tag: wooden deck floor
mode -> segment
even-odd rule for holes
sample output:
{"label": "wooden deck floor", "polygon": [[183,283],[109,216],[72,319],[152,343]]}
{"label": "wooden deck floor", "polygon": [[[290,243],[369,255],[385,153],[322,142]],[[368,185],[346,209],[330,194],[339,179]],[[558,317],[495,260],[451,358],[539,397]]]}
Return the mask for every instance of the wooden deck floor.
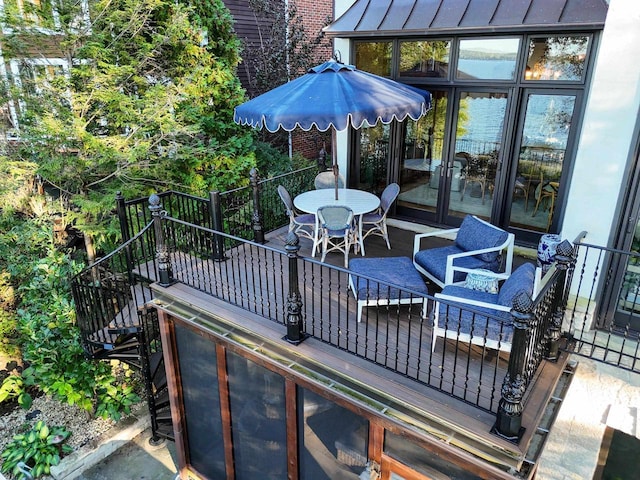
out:
{"label": "wooden deck floor", "polygon": [[[409,412],[425,411],[425,401],[435,422],[468,431],[469,438],[477,438],[513,455],[524,457],[549,398],[562,371],[564,359],[557,364],[545,363],[538,373],[528,393],[523,423],[526,433],[519,445],[515,446],[488,433],[494,424],[501,382],[506,372],[508,358],[476,347],[459,347],[452,341],[439,340],[433,353],[430,321],[421,317],[421,305],[366,308],[361,324],[356,321],[356,302],[348,289],[348,274],[343,271],[326,269],[318,262],[299,262],[303,316],[307,330],[314,338],[297,347],[297,354],[304,352],[318,363],[336,371],[348,371],[354,382],[364,384],[379,392],[392,392],[399,405],[404,404]],[[174,255],[174,275],[181,283],[165,289],[154,287],[156,293],[178,304],[198,306],[198,310],[219,318],[224,310],[231,321],[240,319],[246,328],[250,316],[253,330],[280,339],[287,314],[284,302],[289,289],[285,254],[259,252],[254,248],[228,251],[228,261],[217,262],[183,254]],[[412,256],[414,232],[390,227],[392,249],[388,250],[382,237],[371,237],[366,240],[366,257]],[[284,250],[285,228],[267,235],[267,247]],[[311,257],[311,241],[301,238],[300,257]],[[335,253],[327,255],[327,263],[343,267],[343,255]],[[514,267],[530,259],[519,257],[514,259]],[[434,238],[432,246],[440,246],[448,241]],[[429,285],[431,295],[437,287]]]}

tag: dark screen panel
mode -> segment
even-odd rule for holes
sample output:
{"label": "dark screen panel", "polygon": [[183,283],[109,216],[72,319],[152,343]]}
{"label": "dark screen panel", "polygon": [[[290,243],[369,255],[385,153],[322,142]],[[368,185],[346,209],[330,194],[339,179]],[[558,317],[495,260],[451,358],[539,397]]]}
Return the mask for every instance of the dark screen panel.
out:
{"label": "dark screen panel", "polygon": [[368,457],[367,452],[369,424],[367,420],[321,396],[298,386],[298,420],[300,451],[299,462],[301,479],[326,480],[357,480],[365,475]]}
{"label": "dark screen panel", "polygon": [[191,330],[176,324],[175,331],[182,391],[184,402],[184,414],[187,428],[188,452],[189,463],[199,472],[209,478],[225,478],[224,449],[218,385],[216,350],[215,344]]}
{"label": "dark screen panel", "polygon": [[287,478],[287,461],[285,391],[284,378],[238,355],[228,352],[227,357],[227,365],[229,389],[236,480],[282,480]]}

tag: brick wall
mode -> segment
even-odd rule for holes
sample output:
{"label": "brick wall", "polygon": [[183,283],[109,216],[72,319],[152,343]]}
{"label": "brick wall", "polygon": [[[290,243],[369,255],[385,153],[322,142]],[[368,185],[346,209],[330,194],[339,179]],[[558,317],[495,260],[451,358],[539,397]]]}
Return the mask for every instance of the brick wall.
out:
{"label": "brick wall", "polygon": [[[327,19],[333,20],[333,0],[295,0],[298,14],[303,20],[306,33],[310,38],[314,38],[326,24]],[[327,151],[331,152],[331,135],[329,131],[325,132],[319,132],[315,130],[307,132],[296,131],[292,136],[292,148],[294,152],[299,153],[310,159],[317,159],[320,149],[324,144]],[[332,58],[333,49],[331,40],[324,37],[321,42],[316,51],[316,64],[319,64]]]}

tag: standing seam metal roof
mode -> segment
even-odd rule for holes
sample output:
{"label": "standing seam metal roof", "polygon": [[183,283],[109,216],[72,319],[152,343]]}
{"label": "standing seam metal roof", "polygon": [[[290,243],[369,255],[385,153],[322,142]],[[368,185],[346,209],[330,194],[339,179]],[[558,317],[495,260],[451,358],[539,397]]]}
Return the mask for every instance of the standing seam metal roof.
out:
{"label": "standing seam metal roof", "polygon": [[609,4],[604,0],[356,0],[354,4],[339,18],[324,29],[327,34],[344,37],[375,35],[440,34],[460,33],[464,31],[481,33],[500,32],[513,32],[547,30],[564,31],[568,30],[601,29],[604,25]]}

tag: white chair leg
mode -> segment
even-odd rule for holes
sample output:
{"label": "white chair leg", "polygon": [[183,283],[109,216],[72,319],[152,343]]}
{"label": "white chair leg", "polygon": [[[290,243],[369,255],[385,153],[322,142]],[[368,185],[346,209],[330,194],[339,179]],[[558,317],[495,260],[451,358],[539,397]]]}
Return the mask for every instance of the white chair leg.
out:
{"label": "white chair leg", "polygon": [[324,262],[326,257],[328,246],[328,238],[325,236],[323,236],[322,243],[322,253],[321,262]]}
{"label": "white chair leg", "polygon": [[363,238],[362,223],[362,216],[359,216],[358,222],[357,237],[357,244],[359,247],[362,256],[365,256],[364,242]]}

